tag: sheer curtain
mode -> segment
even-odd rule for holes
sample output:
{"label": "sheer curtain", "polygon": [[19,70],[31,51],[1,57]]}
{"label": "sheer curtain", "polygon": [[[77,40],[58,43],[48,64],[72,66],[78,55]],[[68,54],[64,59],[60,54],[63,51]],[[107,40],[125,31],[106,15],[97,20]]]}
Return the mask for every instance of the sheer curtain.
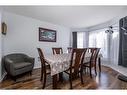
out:
{"label": "sheer curtain", "polygon": [[77,32],[77,48],[83,48],[83,32]]}
{"label": "sheer curtain", "polygon": [[86,32],[77,32],[77,48],[87,48],[88,47],[88,43],[89,37],[87,30]]}
{"label": "sheer curtain", "polygon": [[80,48],[95,47],[101,48],[100,53],[101,53],[103,57],[102,56],[102,61],[103,61],[114,64],[118,64],[118,60],[119,46],[119,31],[118,33],[119,29],[118,28],[114,29],[113,27],[113,31],[115,31],[111,34],[109,33],[105,33],[105,30],[107,30],[105,27],[104,29],[100,29],[95,31],[85,32],[77,32],[77,47]]}
{"label": "sheer curtain", "polygon": [[111,34],[109,33],[105,33],[106,28],[104,29],[102,29],[94,31],[89,32],[89,47],[96,47],[101,48],[100,54],[101,53],[103,57],[102,60],[113,64],[118,64],[118,60],[119,46],[119,34],[118,29],[114,29],[113,31],[115,31]]}
{"label": "sheer curtain", "polygon": [[119,47],[119,32],[118,31],[120,30],[117,29],[112,30],[115,32],[111,35],[110,46],[110,60],[112,64],[114,64],[118,65],[118,61]]}
{"label": "sheer curtain", "polygon": [[100,53],[102,54],[103,58],[103,60],[107,60],[109,58],[108,55],[108,50],[109,52],[108,47],[108,36],[105,32],[105,29],[100,29],[102,30],[98,30],[89,32],[89,47],[96,47],[101,48]]}

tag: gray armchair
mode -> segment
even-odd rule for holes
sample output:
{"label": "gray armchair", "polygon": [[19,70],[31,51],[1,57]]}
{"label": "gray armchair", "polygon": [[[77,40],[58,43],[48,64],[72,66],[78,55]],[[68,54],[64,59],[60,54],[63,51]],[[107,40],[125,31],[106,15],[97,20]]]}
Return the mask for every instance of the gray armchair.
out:
{"label": "gray armchair", "polygon": [[21,53],[13,53],[15,54],[10,54],[3,57],[3,60],[5,69],[9,75],[13,76],[14,77],[18,75],[22,74],[26,72],[32,72],[32,70],[34,66],[34,58],[33,58]]}

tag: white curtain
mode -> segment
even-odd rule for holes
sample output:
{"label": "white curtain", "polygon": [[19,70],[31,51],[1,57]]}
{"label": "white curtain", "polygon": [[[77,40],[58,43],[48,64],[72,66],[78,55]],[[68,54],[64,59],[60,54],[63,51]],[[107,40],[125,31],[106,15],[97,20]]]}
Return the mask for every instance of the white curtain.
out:
{"label": "white curtain", "polygon": [[77,48],[83,48],[83,32],[77,32]]}
{"label": "white curtain", "polygon": [[118,60],[119,48],[119,32],[118,31],[120,30],[116,29],[112,30],[115,32],[111,35],[110,46],[110,60],[112,64],[116,64],[117,65],[118,64]]}
{"label": "white curtain", "polygon": [[98,30],[89,32],[89,47],[96,47],[101,48],[100,52],[102,55],[104,60],[108,59],[108,36],[105,32],[105,29],[100,29],[102,30]]}
{"label": "white curtain", "polygon": [[97,31],[83,32],[77,32],[77,47],[80,48],[95,47],[101,48],[100,53],[101,53],[103,57],[102,56],[102,61],[106,61],[106,62],[114,64],[118,64],[118,60],[119,46],[119,34],[118,30],[119,32],[118,26],[117,28],[113,28],[113,32],[114,31],[112,34],[108,33],[105,33],[105,30],[107,30],[107,28],[103,29],[95,30]]}
{"label": "white curtain", "polygon": [[86,32],[83,32],[83,48],[88,48],[89,40],[89,34],[86,30]]}
{"label": "white curtain", "polygon": [[108,33],[105,33],[106,28],[104,29],[102,29],[94,31],[89,32],[89,47],[96,47],[101,48],[100,54],[101,53],[103,57],[102,60],[109,62],[113,64],[118,64],[118,60],[119,46],[119,35],[118,28],[113,30],[114,32],[112,34]]}
{"label": "white curtain", "polygon": [[77,48],[87,48],[88,47],[88,43],[89,37],[88,32],[77,32]]}

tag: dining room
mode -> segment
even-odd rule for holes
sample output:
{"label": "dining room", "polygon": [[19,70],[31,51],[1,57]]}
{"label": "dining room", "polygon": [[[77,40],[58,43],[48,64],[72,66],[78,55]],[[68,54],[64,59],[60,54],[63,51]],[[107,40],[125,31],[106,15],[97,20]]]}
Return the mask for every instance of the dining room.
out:
{"label": "dining room", "polygon": [[63,89],[61,90],[70,89],[83,89],[85,90],[90,89],[94,90],[99,89],[127,89],[127,84],[126,55],[126,39],[127,19],[126,15],[127,10],[127,6],[1,6],[1,12],[0,10],[2,31],[0,40],[1,48],[0,50],[2,63],[0,66],[0,89],[49,89]]}

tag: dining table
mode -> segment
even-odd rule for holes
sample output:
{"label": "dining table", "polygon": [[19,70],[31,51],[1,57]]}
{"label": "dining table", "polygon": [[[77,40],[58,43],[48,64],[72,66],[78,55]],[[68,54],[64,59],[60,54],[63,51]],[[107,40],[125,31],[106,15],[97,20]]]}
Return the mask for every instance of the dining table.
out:
{"label": "dining table", "polygon": [[[57,85],[58,79],[57,81],[57,76],[59,73],[59,80],[62,81],[63,81],[62,76],[62,72],[68,69],[69,69],[71,57],[71,53],[64,53],[62,54],[58,54],[52,55],[54,54],[48,55],[50,54],[46,55],[45,54],[45,59],[48,63],[50,66],[52,79],[52,83],[53,89],[57,89]],[[85,56],[84,61],[90,60],[91,53],[90,55],[90,53],[86,53]],[[99,70],[101,70],[101,59],[100,58],[102,57],[99,57],[98,60],[99,66]]]}

